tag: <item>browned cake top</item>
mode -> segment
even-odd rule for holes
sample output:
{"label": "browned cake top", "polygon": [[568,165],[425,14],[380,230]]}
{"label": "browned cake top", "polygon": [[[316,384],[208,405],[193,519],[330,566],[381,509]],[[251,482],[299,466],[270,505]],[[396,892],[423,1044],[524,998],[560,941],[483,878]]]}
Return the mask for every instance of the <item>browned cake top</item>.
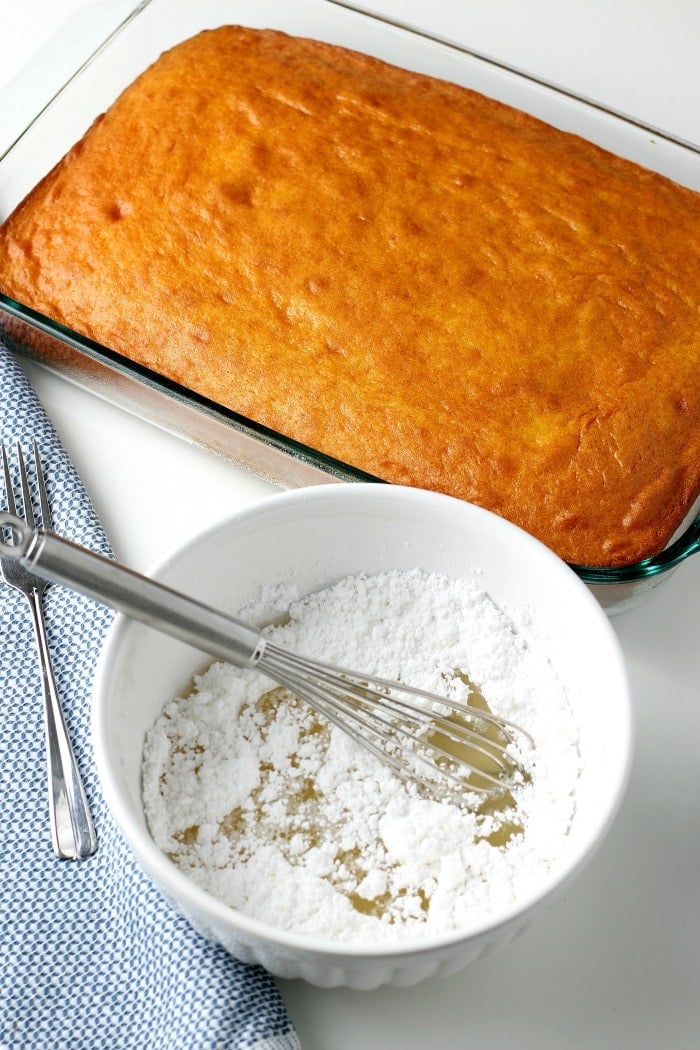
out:
{"label": "browned cake top", "polygon": [[626,564],[661,549],[700,491],[700,195],[475,93],[340,48],[271,32],[228,27],[199,35],[170,51],[133,84],[0,230],[0,289],[82,333],[277,431],[388,480],[440,490],[486,506],[526,528],[571,562],[605,565]]}

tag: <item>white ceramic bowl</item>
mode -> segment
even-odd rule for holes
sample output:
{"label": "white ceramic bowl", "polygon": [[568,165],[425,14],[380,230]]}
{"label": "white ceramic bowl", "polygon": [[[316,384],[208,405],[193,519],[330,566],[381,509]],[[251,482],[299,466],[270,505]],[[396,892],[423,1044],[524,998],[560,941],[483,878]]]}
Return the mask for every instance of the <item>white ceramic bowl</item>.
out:
{"label": "white ceramic bowl", "polygon": [[419,567],[457,577],[478,572],[485,588],[527,634],[530,644],[543,648],[568,691],[579,724],[584,765],[576,801],[576,813],[565,848],[537,892],[464,934],[395,947],[354,948],[276,930],[235,912],[192,884],[154,845],[145,822],[140,789],[143,738],[165,703],[180,691],[203,662],[203,654],[119,615],[110,631],[98,666],[94,697],[94,739],[98,766],[106,799],[135,856],[168,901],[200,931],[245,962],[258,962],[278,977],[304,979],[316,985],[373,988],[383,984],[410,985],[437,973],[455,973],[488,949],[509,939],[563,892],[608,830],[624,792],[632,751],[632,722],[628,683],[620,647],[604,612],[574,573],[544,546],[506,521],[462,501],[414,489],[368,484],[336,484],[279,493],[194,538],[153,571],[152,576],[211,605],[234,612],[265,583],[294,580],[301,593],[324,587],[349,574]]}

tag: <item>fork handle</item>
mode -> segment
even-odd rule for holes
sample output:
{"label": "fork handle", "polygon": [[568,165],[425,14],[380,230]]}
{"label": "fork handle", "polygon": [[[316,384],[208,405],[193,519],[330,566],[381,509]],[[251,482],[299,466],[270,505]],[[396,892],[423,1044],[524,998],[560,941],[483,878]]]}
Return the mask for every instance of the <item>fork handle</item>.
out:
{"label": "fork handle", "polygon": [[48,775],[48,796],[52,843],[55,855],[61,859],[76,860],[85,858],[96,852],[97,840],[84,788],[69,737],[59,699],[51,663],[40,593],[35,589],[28,597],[31,610],[40,664],[46,741],[46,755]]}

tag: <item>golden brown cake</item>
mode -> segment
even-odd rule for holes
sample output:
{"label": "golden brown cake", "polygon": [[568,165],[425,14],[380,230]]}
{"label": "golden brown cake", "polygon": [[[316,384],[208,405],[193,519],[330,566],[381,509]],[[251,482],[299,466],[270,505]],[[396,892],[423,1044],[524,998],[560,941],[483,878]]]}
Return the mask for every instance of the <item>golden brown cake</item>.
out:
{"label": "golden brown cake", "polygon": [[136,81],[11,216],[0,231],[0,289],[70,327],[243,415],[383,479],[443,491],[485,506],[523,526],[571,562],[605,565],[627,564],[662,549],[700,491],[700,195],[469,90],[405,71],[337,47],[272,32],[229,27],[203,33],[168,52]]}

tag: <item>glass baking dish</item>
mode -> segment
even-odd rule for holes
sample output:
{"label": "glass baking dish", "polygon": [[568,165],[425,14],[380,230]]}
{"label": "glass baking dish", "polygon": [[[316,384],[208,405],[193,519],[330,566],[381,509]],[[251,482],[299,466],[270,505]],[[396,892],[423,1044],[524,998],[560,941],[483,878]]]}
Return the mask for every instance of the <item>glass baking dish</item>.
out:
{"label": "glass baking dish", "polygon": [[[460,48],[392,24],[350,4],[318,0],[201,0],[195,6],[188,0],[104,0],[80,13],[0,96],[0,111],[13,117],[3,128],[0,144],[0,218],[1,222],[132,80],[164,50],[203,29],[229,23],[279,29],[354,48],[411,69],[460,83],[528,112],[564,130],[571,131],[696,190],[700,190],[700,151]],[[291,487],[320,482],[380,480],[261,426],[152,373],[26,307],[0,294],[0,335],[9,345],[102,397],[281,486]],[[647,597],[686,557],[700,549],[698,505],[665,552],[636,565],[613,569],[572,565],[610,613],[622,611]]]}

